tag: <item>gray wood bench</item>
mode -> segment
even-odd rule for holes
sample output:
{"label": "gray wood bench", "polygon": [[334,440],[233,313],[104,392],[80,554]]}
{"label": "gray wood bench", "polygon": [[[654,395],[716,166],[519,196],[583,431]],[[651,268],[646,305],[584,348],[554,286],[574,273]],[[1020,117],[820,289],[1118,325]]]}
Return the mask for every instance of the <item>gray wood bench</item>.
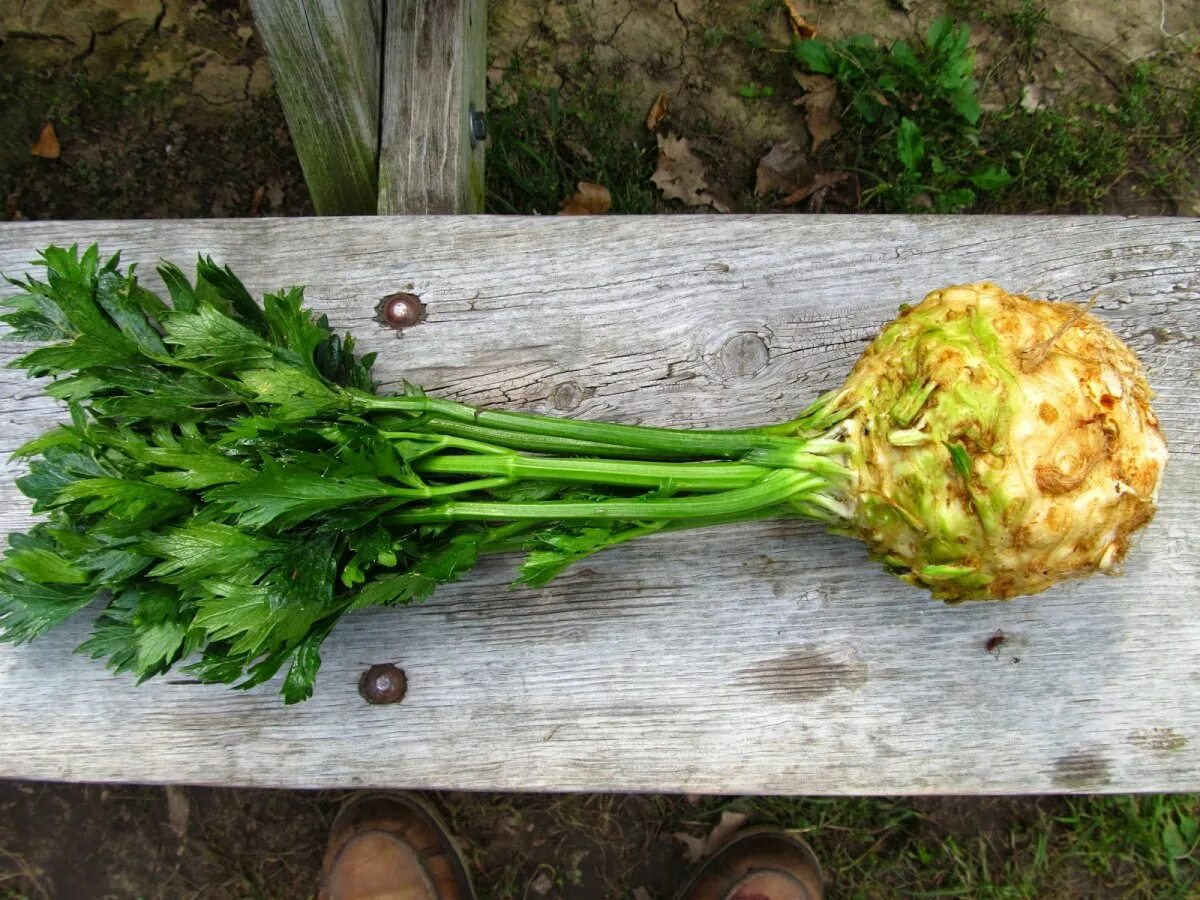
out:
{"label": "gray wood bench", "polygon": [[[80,620],[30,646],[0,648],[0,775],[57,779],[334,787],[365,785],[536,790],[651,790],[814,794],[1200,790],[1200,241],[1200,221],[1178,219],[714,216],[624,219],[427,218],[16,224],[0,226],[0,270],[16,276],[47,242],[99,242],[145,268],[164,255],[185,264],[200,251],[231,265],[254,291],[307,283],[309,302],[380,354],[379,373],[392,389],[404,378],[471,403],[665,425],[729,427],[780,419],[842,380],[856,356],[898,305],[948,283],[986,278],[1037,295],[1081,299],[1102,291],[1097,310],[1147,363],[1172,453],[1158,517],[1130,555],[1124,576],[1072,583],[1032,599],[948,608],[885,575],[855,543],[797,524],[762,523],[644,540],[596,556],[541,591],[506,589],[514,559],[496,558],[422,607],[354,614],[328,640],[316,696],[300,706],[283,707],[273,685],[244,694],[170,678],[138,686],[69,651],[87,634]],[[14,370],[0,376],[6,453],[63,414]],[[429,321],[399,339],[371,321],[377,299],[396,290],[414,290],[428,303]],[[355,690],[362,669],[395,660],[409,672],[410,695],[397,706],[367,707]],[[0,529],[25,528],[31,519],[9,463],[0,482]],[[1007,641],[990,653],[987,640],[1000,629]]]}

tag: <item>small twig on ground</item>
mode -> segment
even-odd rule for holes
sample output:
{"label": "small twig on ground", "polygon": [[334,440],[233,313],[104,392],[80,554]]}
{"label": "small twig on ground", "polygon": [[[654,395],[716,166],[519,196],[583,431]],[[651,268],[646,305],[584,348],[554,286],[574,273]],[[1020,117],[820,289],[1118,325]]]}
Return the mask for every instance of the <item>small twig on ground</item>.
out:
{"label": "small twig on ground", "polygon": [[17,867],[18,871],[7,875],[0,875],[0,883],[18,878],[23,879],[45,900],[52,900],[53,895],[42,882],[37,872],[21,855],[13,853],[0,846],[0,856],[9,860]]}

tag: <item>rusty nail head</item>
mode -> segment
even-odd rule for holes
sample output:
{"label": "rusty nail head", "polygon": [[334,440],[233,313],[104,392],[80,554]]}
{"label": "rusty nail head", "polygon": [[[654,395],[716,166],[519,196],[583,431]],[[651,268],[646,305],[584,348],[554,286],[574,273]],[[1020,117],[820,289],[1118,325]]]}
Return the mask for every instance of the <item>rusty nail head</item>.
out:
{"label": "rusty nail head", "polygon": [[420,324],[426,320],[427,308],[417,295],[405,292],[399,292],[383,297],[376,306],[376,319],[382,324],[399,331]]}

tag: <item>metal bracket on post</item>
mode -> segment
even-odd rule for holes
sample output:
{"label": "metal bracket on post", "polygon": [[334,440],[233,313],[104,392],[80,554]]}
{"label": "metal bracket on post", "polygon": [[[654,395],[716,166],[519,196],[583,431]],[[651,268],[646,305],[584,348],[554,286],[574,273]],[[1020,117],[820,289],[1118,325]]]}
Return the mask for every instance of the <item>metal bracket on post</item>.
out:
{"label": "metal bracket on post", "polygon": [[485,113],[475,108],[474,103],[470,103],[468,114],[468,126],[471,145],[472,149],[485,142],[487,138],[487,130]]}

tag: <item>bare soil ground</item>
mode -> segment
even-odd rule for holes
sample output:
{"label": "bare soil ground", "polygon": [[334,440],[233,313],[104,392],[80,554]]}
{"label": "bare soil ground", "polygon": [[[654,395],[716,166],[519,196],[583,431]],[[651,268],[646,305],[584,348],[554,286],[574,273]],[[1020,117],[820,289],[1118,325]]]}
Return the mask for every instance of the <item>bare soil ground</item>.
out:
{"label": "bare soil ground", "polygon": [[[0,199],[5,219],[311,215],[311,207],[245,0],[0,0]],[[791,800],[610,795],[546,796],[444,793],[433,796],[462,840],[483,898],[668,898],[689,868],[676,832],[702,837],[731,809],[753,824],[776,824],[806,833],[827,864],[833,897],[890,897],[922,890],[969,897],[1187,896],[1195,883],[1169,873],[1158,839],[1166,817],[1197,812],[1194,798],[1075,802],[1058,799]],[[751,193],[756,162],[776,142],[791,140],[806,148],[810,138],[793,102],[799,95],[785,50],[792,33],[781,3],[704,0],[495,0],[491,10],[489,78],[494,102],[510,101],[531,84],[539,92],[592,85],[624,100],[632,112],[621,145],[637,159],[655,151],[641,121],[659,93],[668,92],[670,109],[662,129],[689,138],[735,203],[754,209]],[[312,895],[328,825],[345,796],[329,793],[26,783],[0,782],[0,898],[294,898]],[[1170,42],[1194,49],[1200,25],[1200,0],[1081,0],[1047,4],[1049,32],[1027,75],[1049,94],[1087,86],[1101,103],[1111,93],[1113,68],[1158,52]],[[945,10],[972,17],[976,47],[984,64],[1014,52],[1011,28],[982,13],[1021,4],[894,0],[798,1],[795,5],[821,32],[836,37],[866,30],[882,38],[916,35]],[[57,159],[34,156],[29,150],[48,121],[62,145]],[[985,88],[994,103],[1019,97],[1024,84],[998,77]],[[639,176],[643,209],[671,210]],[[1143,210],[1144,198],[1114,198],[1114,209]],[[1172,198],[1186,212],[1195,198]],[[770,96],[746,97],[766,85]]]}

